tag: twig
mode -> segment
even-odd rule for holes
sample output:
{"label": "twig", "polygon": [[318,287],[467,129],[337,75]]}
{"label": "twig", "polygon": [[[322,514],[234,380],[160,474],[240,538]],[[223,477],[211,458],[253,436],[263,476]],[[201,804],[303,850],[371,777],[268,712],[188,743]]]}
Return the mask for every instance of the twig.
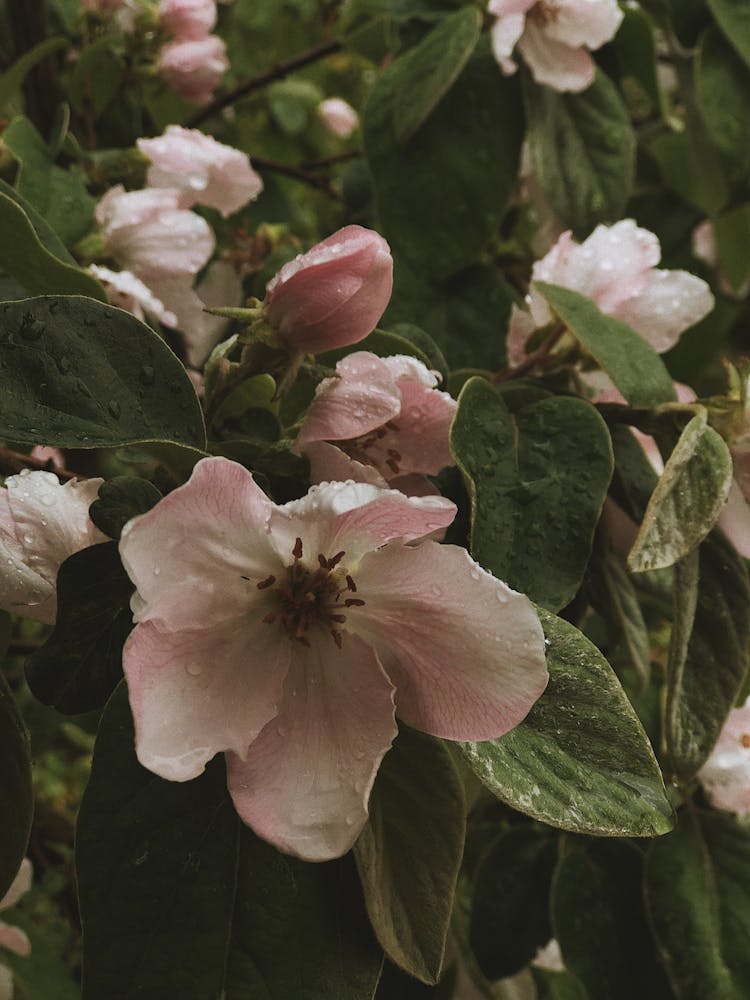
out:
{"label": "twig", "polygon": [[29,655],[35,653],[44,644],[43,640],[19,639],[12,639],[8,646],[7,655]]}
{"label": "twig", "polygon": [[535,367],[537,363],[546,359],[561,338],[566,329],[563,324],[559,324],[543,344],[536,350],[529,354],[525,360],[516,367],[492,376],[490,380],[493,384],[498,384],[518,378]]}
{"label": "twig", "polygon": [[86,479],[81,474],[65,469],[52,468],[49,460],[39,460],[28,455],[5,448],[0,448],[0,471],[4,474],[16,474],[24,469],[28,469],[44,471],[52,471],[62,479]]}
{"label": "twig", "polygon": [[322,159],[301,164],[301,169],[308,171],[323,169],[358,158],[363,157],[363,152],[357,149],[344,152]]}
{"label": "twig", "polygon": [[332,199],[338,201],[342,200],[341,195],[333,189],[328,181],[319,177],[303,168],[289,165],[256,156],[252,157],[253,166],[261,171],[266,170],[289,177],[323,192]]}
{"label": "twig", "polygon": [[328,41],[301,54],[285,62],[279,63],[263,73],[247,80],[228,91],[194,114],[188,121],[188,127],[196,127],[238,100],[266,86],[270,83],[283,78],[301,68],[342,49],[341,43],[336,41]]}

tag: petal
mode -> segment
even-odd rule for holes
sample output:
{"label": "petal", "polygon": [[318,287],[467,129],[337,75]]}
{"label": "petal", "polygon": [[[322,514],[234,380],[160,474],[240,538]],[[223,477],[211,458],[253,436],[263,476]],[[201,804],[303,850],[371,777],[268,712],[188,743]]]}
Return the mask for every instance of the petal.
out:
{"label": "petal", "polygon": [[[398,382],[401,394],[401,409],[391,426],[384,428],[385,434],[374,443],[375,463],[383,471],[391,465],[395,465],[389,476],[416,473],[435,475],[445,467],[455,464],[449,444],[449,432],[456,409],[456,403],[449,394],[426,386],[418,381],[403,379]],[[389,459],[395,451],[397,457]]]}
{"label": "petal", "polygon": [[431,734],[455,740],[483,740],[500,736],[521,721],[544,690],[548,679],[543,632],[531,602],[480,568],[463,548],[427,541],[415,547],[393,545],[368,555],[362,562],[357,575],[358,596],[367,602],[349,617],[355,632],[372,645],[397,689],[397,713],[406,723]]}
{"label": "petal", "polygon": [[715,302],[707,282],[683,270],[653,270],[649,284],[637,297],[629,299],[621,304],[614,315],[634,328],[659,353],[664,353],[674,345],[685,330],[697,323],[713,310]]}
{"label": "petal", "polygon": [[33,873],[33,867],[32,863],[28,858],[24,858],[21,862],[18,872],[2,900],[0,900],[0,911],[15,906],[24,894],[29,891],[32,885]]}
{"label": "petal", "polygon": [[120,551],[124,567],[135,584],[140,598],[137,620],[161,620],[173,629],[194,628],[240,616],[259,598],[256,584],[279,570],[278,561],[268,541],[267,526],[273,505],[242,466],[223,458],[206,458],[197,463],[188,482],[171,493],[150,511],[130,521],[121,532]]}
{"label": "petal", "polygon": [[[527,354],[525,347],[528,337],[536,330],[537,325],[529,312],[513,304],[511,308],[511,312],[506,344],[508,363],[511,368],[516,367],[526,360]],[[536,291],[531,293],[540,297]]]}
{"label": "petal", "polygon": [[335,445],[321,441],[311,443],[303,450],[310,463],[310,479],[313,484],[335,481],[351,481],[359,483],[366,483],[387,489],[388,483],[376,468],[362,463],[352,458]]}
{"label": "petal", "polygon": [[137,756],[142,765],[167,780],[184,781],[197,776],[216,753],[230,749],[244,756],[252,740],[277,713],[284,679],[290,664],[291,643],[273,627],[261,621],[260,614],[208,625],[204,630],[165,631],[152,621],[138,625],[126,642],[122,659],[135,723]]}
{"label": "petal", "polygon": [[571,47],[555,40],[531,21],[527,20],[524,32],[518,46],[537,83],[545,84],[558,91],[566,91],[577,92],[586,89],[593,81],[595,73],[595,66],[589,53],[583,48]]}
{"label": "petal", "polygon": [[14,994],[13,977],[12,971],[4,964],[0,962],[0,1000],[13,1000]]}
{"label": "petal", "polygon": [[717,521],[718,526],[724,533],[739,554],[745,558],[750,558],[750,508],[736,479],[733,478],[727,499]]}
{"label": "petal", "polygon": [[344,636],[340,650],[327,635],[321,635],[309,649],[295,648],[294,661],[286,683],[281,711],[253,743],[245,761],[228,755],[228,787],[241,819],[281,850],[310,861],[321,861],[341,856],[352,846],[367,819],[367,804],[377,770],[397,731],[394,718],[393,688],[372,649],[353,636]]}
{"label": "petal", "polygon": [[537,0],[489,0],[487,8],[488,12],[496,17],[507,17],[512,15],[523,14],[527,12],[533,7]]}
{"label": "petal", "polygon": [[615,0],[566,0],[557,6],[554,14],[543,28],[550,37],[570,47],[584,46],[593,51],[613,38],[624,18]]}
{"label": "petal", "polygon": [[522,35],[524,29],[525,17],[523,13],[513,13],[506,16],[500,16],[491,29],[491,39],[493,55],[505,75],[512,75],[516,70],[516,65],[511,57],[514,49]]}
{"label": "petal", "polygon": [[21,956],[27,957],[31,951],[31,944],[27,935],[21,928],[4,923],[0,920],[0,946],[9,950]]}
{"label": "petal", "polygon": [[142,320],[145,314],[155,317],[161,323],[172,328],[177,327],[177,317],[165,307],[164,303],[138,278],[129,271],[114,272],[107,268],[93,264],[89,266],[89,271],[104,285],[108,300],[111,304],[131,313]]}

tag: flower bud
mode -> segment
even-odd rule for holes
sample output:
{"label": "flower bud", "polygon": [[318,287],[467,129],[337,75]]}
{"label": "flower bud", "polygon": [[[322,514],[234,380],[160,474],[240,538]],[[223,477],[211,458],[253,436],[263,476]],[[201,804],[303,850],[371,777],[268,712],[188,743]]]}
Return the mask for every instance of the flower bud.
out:
{"label": "flower bud", "polygon": [[309,353],[319,353],[359,342],[373,330],[384,311],[391,296],[393,262],[387,242],[378,233],[352,224],[340,230],[283,266],[267,286],[264,307],[265,318],[289,348]]}
{"label": "flower bud", "polygon": [[342,139],[347,139],[355,131],[359,124],[359,117],[355,109],[343,99],[336,97],[331,97],[322,101],[318,107],[317,113],[326,129],[335,136]]}
{"label": "flower bud", "polygon": [[160,0],[158,11],[159,22],[167,31],[181,41],[190,39],[195,40],[205,38],[212,30],[216,22],[216,0]]}
{"label": "flower bud", "polygon": [[198,39],[176,40],[163,46],[160,54],[159,71],[173,91],[184,100],[199,105],[205,105],[211,101],[214,91],[228,68],[225,43],[218,36],[209,35]]}

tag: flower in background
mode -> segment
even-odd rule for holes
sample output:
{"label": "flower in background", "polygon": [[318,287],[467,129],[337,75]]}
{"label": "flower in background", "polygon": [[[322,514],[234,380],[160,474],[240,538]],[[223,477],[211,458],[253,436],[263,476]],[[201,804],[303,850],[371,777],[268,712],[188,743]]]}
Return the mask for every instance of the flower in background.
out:
{"label": "flower in background", "polygon": [[[0,901],[0,911],[13,907],[26,892],[31,888],[33,871],[31,861],[25,857],[13,882],[5,895]],[[25,957],[30,954],[31,946],[27,935],[21,928],[7,924],[0,920],[0,947],[5,948],[18,955]],[[0,963],[0,1000],[12,1000],[13,994],[12,973],[4,964]]]}
{"label": "flower in background", "polygon": [[511,364],[517,365],[525,358],[524,345],[529,335],[536,329],[552,321],[553,315],[543,296],[533,288],[533,281],[548,282],[566,287],[589,297],[601,311],[630,325],[659,353],[669,350],[685,330],[705,317],[714,308],[714,299],[707,282],[685,271],[656,269],[662,255],[658,238],[628,218],[611,226],[599,225],[583,243],[576,243],[569,231],[565,232],[543,259],[535,263],[532,270],[532,288],[526,298],[527,311],[513,307],[508,338],[508,354]]}
{"label": "flower in background", "polygon": [[343,139],[349,138],[357,128],[359,124],[359,117],[355,109],[343,99],[336,97],[332,97],[323,100],[318,106],[317,111],[319,117],[328,131],[337,137]]}
{"label": "flower in background", "polygon": [[180,207],[189,208],[197,203],[217,209],[226,218],[259,196],[263,186],[261,178],[252,168],[247,154],[221,143],[195,129],[187,129],[177,125],[169,125],[161,137],[137,140],[137,146],[151,162],[147,175],[147,184],[152,188],[168,188],[180,191]]}
{"label": "flower in background", "polygon": [[169,86],[183,100],[201,106],[208,104],[212,100],[214,92],[229,67],[224,40],[215,35],[208,35],[201,38],[174,39],[163,46],[159,54],[158,70]]}
{"label": "flower in background", "polygon": [[437,389],[438,378],[419,361],[406,355],[380,358],[370,352],[360,351],[349,355],[336,365],[336,376],[321,381],[301,427],[295,447],[310,459],[312,481],[350,480],[397,488],[412,495],[435,492],[425,475],[435,475],[453,461],[449,445],[449,431],[457,404],[448,394]]}
{"label": "flower in background", "polygon": [[377,232],[355,225],[341,229],[283,266],[268,284],[263,309],[265,318],[290,349],[307,353],[323,352],[359,342],[373,330],[389,302],[393,283],[393,262],[387,242]]}
{"label": "flower in background", "polygon": [[737,289],[733,288],[721,266],[716,239],[714,224],[709,220],[705,220],[693,229],[691,241],[692,252],[695,257],[706,264],[715,271],[718,286],[722,293],[731,298],[739,300],[746,298],[750,290],[750,279],[746,280]]}
{"label": "flower in background", "polygon": [[697,776],[709,800],[716,808],[744,815],[750,812],[750,697],[741,707],[730,711],[716,744]]}
{"label": "flower in background", "polygon": [[590,53],[612,39],[620,26],[623,16],[615,0],[489,0],[488,11],[497,18],[491,32],[493,54],[505,75],[513,74],[518,67],[512,58],[513,50],[517,46],[536,81],[559,91],[582,91],[592,83],[595,75],[595,65]]}
{"label": "flower in background", "polygon": [[314,487],[302,499],[278,506],[267,497],[244,467],[222,458],[206,458],[197,464],[189,481],[124,528],[119,546],[124,565],[137,589],[132,602],[136,626],[125,645],[123,661],[135,723],[137,757],[146,768],[169,780],[185,781],[198,776],[215,753],[226,752],[230,793],[242,820],[279,849],[311,861],[340,856],[351,847],[366,821],[369,796],[379,764],[396,734],[395,715],[416,729],[452,740],[482,740],[502,735],[522,720],[548,683],[543,633],[531,602],[486,572],[461,548],[421,539],[453,521],[456,506],[440,496],[413,498],[366,484],[336,482]]}
{"label": "flower in background", "polygon": [[169,327],[177,327],[177,317],[173,312],[169,311],[144,283],[129,271],[115,272],[103,266],[91,265],[88,270],[99,280],[105,289],[109,303],[130,313],[143,321],[147,315]]}
{"label": "flower in background", "polygon": [[159,22],[168,33],[181,40],[205,38],[215,26],[217,18],[216,0],[159,0],[158,13]]}

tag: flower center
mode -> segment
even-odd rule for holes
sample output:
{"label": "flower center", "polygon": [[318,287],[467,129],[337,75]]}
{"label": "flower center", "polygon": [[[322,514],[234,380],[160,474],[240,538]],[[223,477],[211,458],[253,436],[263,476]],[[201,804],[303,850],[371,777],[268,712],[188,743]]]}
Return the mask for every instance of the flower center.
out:
{"label": "flower center", "polygon": [[391,421],[365,435],[352,439],[335,442],[341,449],[353,459],[363,464],[375,467],[382,471],[381,466],[385,465],[393,475],[397,475],[402,471],[399,464],[402,460],[402,456],[399,451],[392,447],[388,447],[388,443],[382,440],[389,436],[389,432],[398,433],[399,427]]}
{"label": "flower center", "polygon": [[560,12],[560,8],[558,0],[540,0],[527,12],[527,17],[531,18],[539,27],[543,27],[556,20]]}
{"label": "flower center", "polygon": [[316,625],[329,632],[338,647],[342,647],[342,633],[339,626],[345,624],[349,610],[366,605],[365,601],[357,597],[345,597],[347,593],[356,593],[357,589],[354,579],[341,564],[346,551],[341,551],[329,558],[320,552],[317,557],[318,566],[312,569],[302,562],[303,552],[302,540],[298,537],[292,550],[293,562],[286,568],[286,576],[278,579],[273,574],[256,584],[258,590],[270,590],[275,604],[262,620],[267,624],[280,623],[290,639],[309,647],[308,632]]}

